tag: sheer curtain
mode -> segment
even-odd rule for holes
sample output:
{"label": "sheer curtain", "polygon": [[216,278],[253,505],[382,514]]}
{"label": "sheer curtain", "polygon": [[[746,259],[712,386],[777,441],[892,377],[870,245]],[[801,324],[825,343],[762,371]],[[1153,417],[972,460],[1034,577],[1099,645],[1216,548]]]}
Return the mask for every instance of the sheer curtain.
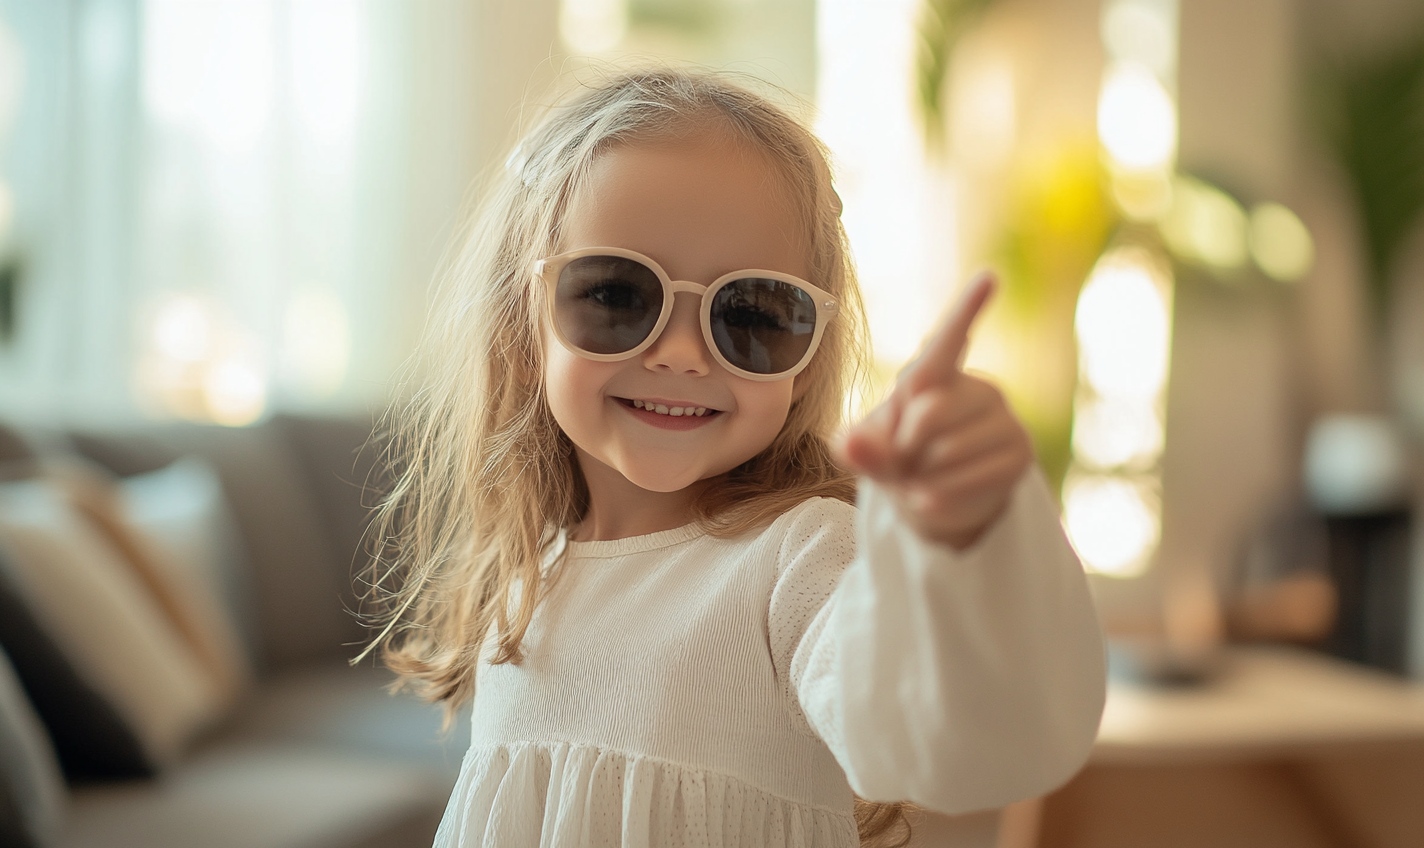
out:
{"label": "sheer curtain", "polygon": [[4,150],[3,179],[14,188],[15,223],[5,242],[6,255],[20,257],[16,333],[0,346],[0,409],[6,416],[60,419],[148,415],[241,425],[278,409],[348,411],[380,405],[424,318],[427,288],[473,178],[498,157],[526,91],[539,91],[557,68],[555,4],[550,0],[506,4],[439,0],[72,0],[45,4],[3,2],[0,12],[25,58],[21,105]]}

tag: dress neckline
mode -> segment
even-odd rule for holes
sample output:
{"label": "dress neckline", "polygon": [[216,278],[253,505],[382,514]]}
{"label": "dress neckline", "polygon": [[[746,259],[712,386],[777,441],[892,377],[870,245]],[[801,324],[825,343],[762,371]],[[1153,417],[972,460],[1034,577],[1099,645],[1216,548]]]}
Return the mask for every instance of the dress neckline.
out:
{"label": "dress neckline", "polygon": [[606,558],[644,552],[677,545],[703,536],[705,532],[699,524],[695,522],[672,529],[618,539],[580,542],[569,540],[566,530],[564,536],[568,555],[572,558]]}

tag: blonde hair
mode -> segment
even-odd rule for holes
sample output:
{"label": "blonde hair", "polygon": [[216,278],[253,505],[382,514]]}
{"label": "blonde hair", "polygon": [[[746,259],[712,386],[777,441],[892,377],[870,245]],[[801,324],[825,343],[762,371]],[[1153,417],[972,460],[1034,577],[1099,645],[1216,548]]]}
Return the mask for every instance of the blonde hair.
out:
{"label": "blonde hair", "polygon": [[[490,188],[446,279],[414,365],[421,382],[408,401],[388,414],[387,424],[393,483],[372,524],[377,558],[368,588],[381,609],[374,624],[386,663],[430,699],[453,709],[472,696],[478,662],[489,638],[493,640],[492,664],[521,662],[521,643],[539,601],[559,571],[545,560],[558,531],[578,524],[587,506],[587,491],[567,440],[545,401],[539,307],[531,282],[532,263],[556,251],[562,215],[595,159],[610,147],[716,129],[764,154],[780,173],[810,249],[811,280],[843,304],[808,368],[800,374],[786,424],[769,447],[704,490],[695,506],[695,517],[711,535],[731,536],[763,525],[810,496],[854,499],[854,478],[834,462],[826,441],[840,421],[847,394],[863,370],[865,324],[825,151],[810,131],[760,95],[709,74],[659,69],[626,74],[576,95],[553,110],[524,138]],[[891,806],[860,804],[856,818],[880,834],[903,823]]]}

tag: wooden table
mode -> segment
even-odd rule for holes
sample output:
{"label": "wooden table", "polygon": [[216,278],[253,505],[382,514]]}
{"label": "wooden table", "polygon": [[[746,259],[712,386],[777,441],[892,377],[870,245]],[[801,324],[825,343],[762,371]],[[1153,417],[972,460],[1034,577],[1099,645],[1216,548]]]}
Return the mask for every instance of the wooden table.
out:
{"label": "wooden table", "polygon": [[[1164,687],[1125,683],[1112,683],[1098,741],[1088,766],[1066,786],[1044,800],[1038,809],[1036,843],[1042,848],[1173,848],[1191,846],[1230,848],[1424,848],[1424,686],[1305,651],[1275,647],[1232,648],[1223,656],[1219,673],[1201,685]],[[1034,843],[1034,834],[1011,830],[1008,818],[1000,845]]]}

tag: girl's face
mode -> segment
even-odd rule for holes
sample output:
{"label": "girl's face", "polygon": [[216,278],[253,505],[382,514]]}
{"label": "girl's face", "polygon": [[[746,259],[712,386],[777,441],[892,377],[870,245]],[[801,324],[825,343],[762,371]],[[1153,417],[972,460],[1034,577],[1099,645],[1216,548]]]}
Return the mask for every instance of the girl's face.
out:
{"label": "girl's face", "polygon": [[[793,396],[794,379],[760,383],[732,375],[709,354],[700,328],[697,296],[679,292],[667,327],[647,351],[619,362],[595,362],[567,350],[545,327],[545,377],[548,403],[556,420],[572,441],[592,492],[615,474],[648,491],[675,492],[736,467],[769,446],[785,422]],[[611,149],[598,158],[570,204],[562,224],[558,253],[588,247],[619,247],[639,252],[658,262],[672,278],[706,285],[727,272],[745,269],[773,270],[809,279],[808,253],[781,178],[761,154],[714,132],[710,137],[633,143]],[[662,409],[708,410],[704,416],[659,414]]]}

